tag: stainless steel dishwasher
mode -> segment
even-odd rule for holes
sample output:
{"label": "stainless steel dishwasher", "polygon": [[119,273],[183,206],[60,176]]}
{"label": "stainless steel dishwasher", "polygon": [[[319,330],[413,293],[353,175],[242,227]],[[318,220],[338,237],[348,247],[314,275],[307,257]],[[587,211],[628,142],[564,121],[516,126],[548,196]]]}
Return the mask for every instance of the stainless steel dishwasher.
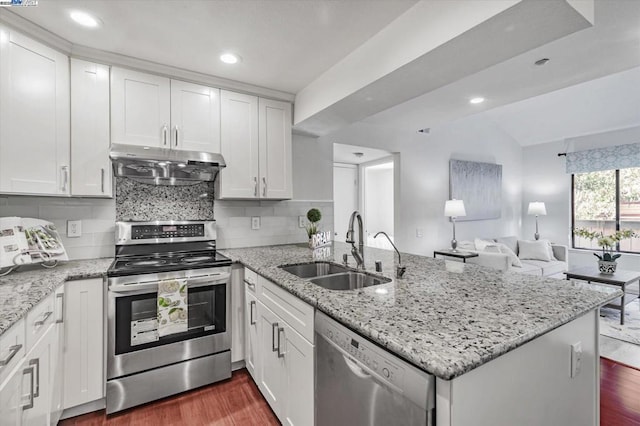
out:
{"label": "stainless steel dishwasher", "polygon": [[317,426],[332,425],[366,426],[411,425],[435,425],[435,378],[402,360],[336,322],[323,313],[316,311],[315,322],[316,352],[316,371],[315,422]]}

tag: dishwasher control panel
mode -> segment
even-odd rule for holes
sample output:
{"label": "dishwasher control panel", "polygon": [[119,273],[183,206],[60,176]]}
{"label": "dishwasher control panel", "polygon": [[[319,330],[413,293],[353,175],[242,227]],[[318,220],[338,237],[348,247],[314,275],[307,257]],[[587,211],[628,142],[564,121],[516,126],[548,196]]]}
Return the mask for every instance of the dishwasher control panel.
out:
{"label": "dishwasher control panel", "polygon": [[404,369],[398,365],[393,360],[393,356],[355,333],[343,327],[337,327],[329,323],[316,324],[318,334],[322,334],[325,338],[332,342],[352,357],[389,383],[399,387],[403,387],[403,381]]}

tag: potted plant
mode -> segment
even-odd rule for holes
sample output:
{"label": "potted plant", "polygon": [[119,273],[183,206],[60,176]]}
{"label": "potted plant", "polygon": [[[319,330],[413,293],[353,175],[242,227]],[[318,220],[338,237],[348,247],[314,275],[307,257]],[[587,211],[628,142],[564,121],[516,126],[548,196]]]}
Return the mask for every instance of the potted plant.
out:
{"label": "potted plant", "polygon": [[603,231],[594,231],[584,228],[576,228],[574,231],[574,235],[590,240],[596,240],[598,245],[602,248],[602,254],[594,253],[594,256],[598,257],[599,271],[603,274],[611,275],[615,273],[617,265],[616,260],[621,257],[620,253],[614,253],[618,243],[622,240],[637,236],[633,230],[619,230],[609,235],[605,235]]}
{"label": "potted plant", "polygon": [[320,210],[316,208],[311,208],[307,213],[307,218],[310,223],[306,227],[307,234],[309,239],[309,244],[311,248],[311,242],[312,236],[318,232],[318,223],[322,217]]}

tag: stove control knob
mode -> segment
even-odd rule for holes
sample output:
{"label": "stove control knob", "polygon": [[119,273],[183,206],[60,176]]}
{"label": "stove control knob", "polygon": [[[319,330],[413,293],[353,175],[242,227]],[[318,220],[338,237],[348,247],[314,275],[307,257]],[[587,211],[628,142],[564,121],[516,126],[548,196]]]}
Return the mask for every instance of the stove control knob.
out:
{"label": "stove control knob", "polygon": [[386,367],[382,369],[382,372],[385,378],[389,378],[390,377],[390,373],[388,369],[388,367],[387,369]]}

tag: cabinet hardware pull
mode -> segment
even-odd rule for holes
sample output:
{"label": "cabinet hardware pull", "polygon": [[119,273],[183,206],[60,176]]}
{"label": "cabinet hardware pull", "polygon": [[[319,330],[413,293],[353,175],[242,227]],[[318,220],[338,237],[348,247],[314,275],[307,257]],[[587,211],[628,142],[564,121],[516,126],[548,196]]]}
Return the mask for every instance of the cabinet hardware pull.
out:
{"label": "cabinet hardware pull", "polygon": [[68,166],[62,166],[61,169],[63,177],[62,190],[62,192],[66,192],[69,178],[69,170]]}
{"label": "cabinet hardware pull", "polygon": [[22,347],[22,344],[18,344],[10,347],[9,348],[9,353],[5,359],[1,360],[0,361],[0,367],[6,366],[12,360]]}
{"label": "cabinet hardware pull", "polygon": [[166,125],[164,127],[163,125],[162,131],[163,143],[166,147],[167,143],[167,134],[168,130]]}
{"label": "cabinet hardware pull", "polygon": [[39,397],[39,389],[40,367],[39,358],[35,359],[31,359],[28,364],[35,367],[35,372],[36,380],[35,387],[32,386],[32,390],[33,398],[35,398]]}
{"label": "cabinet hardware pull", "polygon": [[256,321],[254,321],[253,312],[254,312],[253,309],[256,304],[256,302],[255,301],[251,301],[250,304],[250,324],[252,325],[256,324]]}
{"label": "cabinet hardware pull", "polygon": [[275,333],[278,327],[278,323],[276,322],[272,324],[272,351],[274,352],[278,351],[279,348],[276,345],[276,340]]}
{"label": "cabinet hardware pull", "polygon": [[178,125],[176,125],[175,128],[175,147],[179,146],[178,145],[179,132]]}
{"label": "cabinet hardware pull", "polygon": [[34,322],[34,326],[40,326],[44,325],[46,321],[53,313],[52,311],[49,311],[44,313],[41,319]]}
{"label": "cabinet hardware pull", "polygon": [[281,340],[280,338],[281,332],[284,332],[284,328],[280,327],[282,328],[278,328],[277,346],[277,350],[278,358],[282,358],[284,357],[284,353],[281,353],[280,348],[281,350]]}
{"label": "cabinet hardware pull", "polygon": [[250,289],[255,290],[255,284],[250,282],[246,280],[245,281],[245,282]]}
{"label": "cabinet hardware pull", "polygon": [[59,301],[60,299],[60,308],[59,313],[60,311],[60,316],[56,321],[56,323],[63,323],[64,321],[64,293],[60,293],[56,295],[56,297]]}
{"label": "cabinet hardware pull", "polygon": [[264,177],[262,178],[263,182],[263,197],[266,197],[267,188],[267,184],[266,177]]}
{"label": "cabinet hardware pull", "polygon": [[258,197],[258,178],[256,177],[254,177],[254,197]]}
{"label": "cabinet hardware pull", "polygon": [[105,169],[103,168],[101,168],[101,192],[104,193],[105,193]]}
{"label": "cabinet hardware pull", "polygon": [[34,406],[34,368],[35,367],[31,366],[26,368],[23,371],[23,375],[31,374],[30,375],[30,384],[29,403],[25,405],[22,406],[22,409],[25,410],[32,409]]}

